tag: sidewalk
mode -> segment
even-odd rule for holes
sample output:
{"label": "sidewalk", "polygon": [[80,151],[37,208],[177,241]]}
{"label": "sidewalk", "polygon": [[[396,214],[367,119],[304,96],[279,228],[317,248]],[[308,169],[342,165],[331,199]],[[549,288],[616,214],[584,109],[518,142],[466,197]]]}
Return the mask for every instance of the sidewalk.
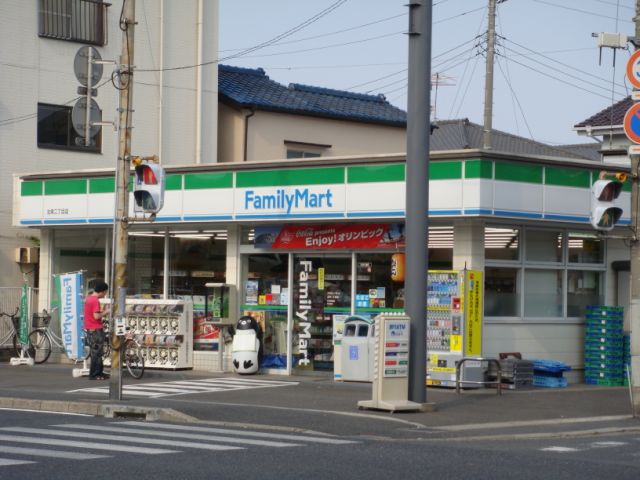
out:
{"label": "sidewalk", "polygon": [[250,377],[213,372],[173,371],[147,371],[142,379],[135,381],[125,375],[124,385],[222,378],[236,379],[240,382],[262,380],[286,383],[280,388],[252,388],[147,398],[140,398],[124,394],[121,402],[110,401],[105,393],[69,391],[94,387],[108,387],[109,381],[91,382],[86,378],[72,378],[73,365],[50,364],[14,367],[3,361],[0,365],[0,407],[22,407],[100,414],[105,405],[124,411],[154,412],[155,417],[167,420],[279,425],[287,428],[337,431],[342,428],[358,434],[386,435],[397,434],[399,430],[413,434],[428,432],[437,436],[464,437],[508,432],[511,436],[521,433],[533,434],[539,431],[569,431],[613,428],[619,431],[640,429],[640,422],[631,417],[629,389],[621,387],[600,387],[585,385],[574,385],[561,389],[532,388],[520,390],[505,390],[501,396],[491,389],[465,390],[460,394],[451,389],[428,388],[426,401],[436,403],[434,412],[403,413],[358,410],[357,401],[371,399],[371,383],[334,382],[332,378],[299,376],[292,377],[260,375]]}

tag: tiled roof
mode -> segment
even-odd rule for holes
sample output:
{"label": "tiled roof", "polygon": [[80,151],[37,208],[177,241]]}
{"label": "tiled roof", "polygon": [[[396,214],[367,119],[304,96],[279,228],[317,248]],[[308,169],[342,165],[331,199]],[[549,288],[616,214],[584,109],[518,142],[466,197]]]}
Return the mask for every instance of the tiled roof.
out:
{"label": "tiled roof", "polygon": [[[594,155],[593,151],[597,151],[601,144],[595,142],[578,145],[564,146],[552,146],[522,137],[493,129],[491,137],[492,150],[498,152],[540,156],[544,156],[588,160],[600,160],[599,155]],[[471,122],[467,119],[435,121],[439,128],[435,130],[431,137],[430,144],[430,150],[435,151],[469,149],[481,149],[483,145],[483,126]]]}
{"label": "tiled roof", "polygon": [[405,127],[406,123],[406,112],[392,105],[381,95],[369,95],[297,84],[285,86],[270,79],[261,68],[253,69],[219,65],[219,94],[222,101],[226,100],[239,106],[267,110],[365,122],[386,124]]}
{"label": "tiled roof", "polygon": [[632,106],[633,102],[630,96],[624,99],[619,101],[613,105],[606,108],[574,126],[574,128],[583,128],[588,126],[593,127],[604,127],[611,126],[620,127],[623,123],[625,112]]}

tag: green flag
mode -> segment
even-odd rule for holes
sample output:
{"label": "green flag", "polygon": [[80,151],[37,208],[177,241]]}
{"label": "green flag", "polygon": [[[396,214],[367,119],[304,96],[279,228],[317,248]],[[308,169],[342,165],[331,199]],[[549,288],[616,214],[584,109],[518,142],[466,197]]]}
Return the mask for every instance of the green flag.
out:
{"label": "green flag", "polygon": [[28,344],[28,285],[24,284],[22,288],[22,294],[20,304],[20,314],[19,331],[19,335],[20,343],[24,345]]}

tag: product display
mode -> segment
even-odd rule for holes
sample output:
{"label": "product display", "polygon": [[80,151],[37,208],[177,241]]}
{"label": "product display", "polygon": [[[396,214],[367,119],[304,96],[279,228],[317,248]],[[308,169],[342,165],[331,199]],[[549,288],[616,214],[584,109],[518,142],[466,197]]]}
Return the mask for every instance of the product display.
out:
{"label": "product display", "polygon": [[190,340],[193,330],[193,316],[192,303],[188,300],[126,299],[126,323],[130,331],[141,345],[142,353],[147,368],[173,369],[193,368],[193,345]]}

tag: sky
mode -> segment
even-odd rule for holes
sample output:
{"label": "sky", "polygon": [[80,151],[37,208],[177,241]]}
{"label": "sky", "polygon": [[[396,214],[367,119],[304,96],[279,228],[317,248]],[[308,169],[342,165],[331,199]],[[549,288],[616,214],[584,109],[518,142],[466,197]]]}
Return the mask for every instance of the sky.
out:
{"label": "sky", "polygon": [[[615,50],[609,49],[599,49],[593,32],[617,32],[633,36],[634,0],[506,0],[498,4],[496,25],[498,36],[494,80],[493,128],[554,145],[589,142],[588,138],[577,135],[572,126],[627,96],[631,90],[624,76],[626,62],[633,50]],[[220,20],[219,57],[224,64],[250,68],[263,68],[271,79],[283,84],[296,83],[369,94],[383,94],[390,103],[406,111],[407,100],[408,14],[405,0],[220,0]],[[483,123],[486,32],[487,28],[488,0],[433,0],[432,71],[440,80],[431,89],[432,119],[440,120],[466,118],[479,124]]]}

